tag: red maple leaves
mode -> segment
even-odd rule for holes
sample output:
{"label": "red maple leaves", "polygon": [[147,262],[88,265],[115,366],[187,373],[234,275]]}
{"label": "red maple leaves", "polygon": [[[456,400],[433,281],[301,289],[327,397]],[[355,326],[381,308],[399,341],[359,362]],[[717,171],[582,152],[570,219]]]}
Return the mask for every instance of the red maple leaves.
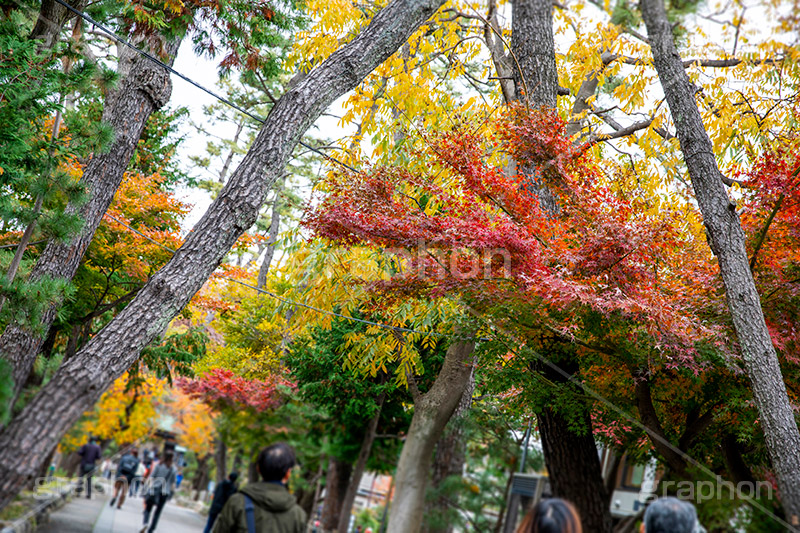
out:
{"label": "red maple leaves", "polygon": [[278,407],[284,399],[279,386],[292,387],[291,383],[280,377],[273,377],[263,380],[248,379],[235,375],[231,370],[216,368],[199,378],[191,380],[184,378],[178,379],[178,385],[182,391],[194,399],[200,400],[215,409],[224,408],[250,408],[258,412],[263,412]]}
{"label": "red maple leaves", "polygon": [[[514,107],[498,123],[495,135],[488,140],[462,128],[428,140],[428,151],[416,155],[426,161],[424,172],[397,167],[377,167],[360,174],[340,174],[329,183],[328,194],[304,220],[319,236],[343,245],[368,245],[393,254],[400,274],[374,284],[376,288],[436,296],[455,292],[471,303],[524,307],[546,325],[568,334],[581,326],[581,315],[587,311],[621,315],[663,344],[690,346],[701,336],[710,337],[715,333],[694,317],[689,285],[706,281],[712,270],[689,271],[709,254],[682,235],[683,215],[668,203],[650,211],[640,198],[630,198],[603,175],[595,162],[565,136],[565,123],[553,113]],[[516,172],[490,162],[489,153],[499,150],[516,164]],[[544,206],[543,193],[553,196],[556,206]]]}

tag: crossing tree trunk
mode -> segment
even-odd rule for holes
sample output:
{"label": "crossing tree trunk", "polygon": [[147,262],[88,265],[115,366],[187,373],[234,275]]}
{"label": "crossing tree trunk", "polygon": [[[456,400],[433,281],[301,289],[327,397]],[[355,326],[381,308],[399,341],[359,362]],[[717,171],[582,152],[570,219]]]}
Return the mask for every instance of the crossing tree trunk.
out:
{"label": "crossing tree trunk", "polygon": [[724,186],[725,179],[718,167],[711,142],[705,129],[695,99],[696,89],[688,78],[674,43],[671,27],[662,0],[643,0],[640,4],[647,30],[656,69],[674,120],[680,145],[709,238],[711,249],[717,257],[733,323],[743,354],[745,367],[749,377],[774,472],[777,478],[781,501],[790,525],[800,531],[800,435],[782,376],[775,350],[765,322],[759,296],[750,269],[745,244],[745,237],[735,205],[730,200]]}
{"label": "crossing tree trunk", "polygon": [[387,533],[418,533],[422,525],[425,506],[425,494],[434,449],[469,383],[473,365],[474,341],[456,341],[448,349],[443,366],[429,391],[414,400],[414,413],[397,468],[395,495],[391,505]]}
{"label": "crossing tree trunk", "polygon": [[109,385],[136,361],[142,349],[160,334],[202,286],[242,233],[252,226],[272,185],[281,174],[290,155],[303,134],[331,103],[357,85],[393,53],[443,4],[444,0],[394,0],[376,14],[368,26],[357,36],[316,67],[301,81],[283,95],[273,107],[252,146],[208,210],[170,261],[151,278],[132,301],[73,357],[62,365],[53,377],[0,434],[0,508],[4,507],[34,473],[51,448],[80,416],[96,402]]}
{"label": "crossing tree trunk", "polygon": [[[48,277],[69,280],[73,278],[93,236],[121,183],[147,121],[152,113],[164,106],[171,96],[172,84],[167,71],[123,46],[120,53],[118,71],[121,77],[118,88],[109,94],[101,119],[110,124],[114,132],[114,139],[108,152],[94,156],[84,171],[81,182],[90,198],[81,208],[69,207],[68,213],[78,212],[84,222],[80,232],[65,243],[57,240],[48,243],[30,275],[32,281]],[[13,324],[8,326],[0,339],[0,353],[12,365],[16,398],[28,376],[45,339]],[[163,45],[164,61],[172,65],[179,46],[180,41],[170,41]],[[56,307],[51,307],[42,318],[42,331],[48,331],[56,316]]]}

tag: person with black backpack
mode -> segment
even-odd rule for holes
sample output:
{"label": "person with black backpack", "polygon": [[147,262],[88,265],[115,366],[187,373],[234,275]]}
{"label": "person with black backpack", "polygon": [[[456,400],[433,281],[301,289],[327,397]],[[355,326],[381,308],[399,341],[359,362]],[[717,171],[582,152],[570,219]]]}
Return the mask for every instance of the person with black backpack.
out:
{"label": "person with black backpack", "polygon": [[112,506],[117,502],[117,510],[120,509],[124,502],[130,486],[136,474],[137,469],[139,465],[138,451],[134,448],[122,456],[117,466],[116,478],[114,486],[114,493],[109,505]]}
{"label": "person with black backpack", "polygon": [[233,471],[229,474],[228,479],[223,481],[216,487],[210,508],[207,522],[204,533],[211,533],[214,524],[218,516],[229,498],[238,491],[237,481],[239,476],[238,472]]}
{"label": "person with black backpack", "polygon": [[[167,501],[173,495],[177,474],[177,470],[173,465],[173,454],[166,453],[162,462],[159,463],[153,468],[148,480],[149,483],[145,498],[145,505],[143,523],[140,533],[144,533],[147,531],[154,533],[156,529],[163,508]],[[152,518],[152,522],[150,522],[150,518],[152,510],[155,509]]]}

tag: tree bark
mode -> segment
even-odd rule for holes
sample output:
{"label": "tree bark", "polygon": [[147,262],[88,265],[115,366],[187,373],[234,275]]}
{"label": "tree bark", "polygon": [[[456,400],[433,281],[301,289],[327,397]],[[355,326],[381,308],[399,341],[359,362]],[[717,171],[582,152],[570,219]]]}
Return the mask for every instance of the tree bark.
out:
{"label": "tree bark", "polygon": [[469,383],[472,372],[472,356],[475,345],[470,341],[456,341],[448,349],[443,366],[430,390],[414,401],[414,413],[397,468],[395,494],[389,517],[387,533],[417,533],[422,526],[425,504],[425,494],[433,451]]}
{"label": "tree bark", "polygon": [[377,405],[377,411],[369,422],[362,443],[357,460],[353,467],[348,486],[343,498],[339,517],[338,528],[338,533],[347,533],[349,529],[350,518],[353,506],[363,474],[366,468],[366,464],[371,452],[375,438],[377,428],[386,394],[382,393],[376,401]]}
{"label": "tree bark", "polygon": [[[151,114],[165,105],[170,98],[172,87],[168,72],[123,46],[119,60],[119,70],[122,76],[118,89],[109,94],[101,119],[113,126],[115,138],[108,152],[94,156],[85,169],[81,181],[90,197],[81,208],[69,207],[67,212],[79,212],[84,223],[79,233],[66,243],[55,240],[49,242],[39,258],[30,276],[32,281],[47,277],[72,280],[85,252],[122,181],[125,172],[147,121]],[[0,338],[0,353],[13,367],[15,399],[30,372],[44,340],[30,331],[11,323]],[[171,41],[165,45],[166,63],[171,65],[178,50],[179,41]],[[43,331],[48,331],[56,316],[56,307],[51,307],[42,318]]]}
{"label": "tree bark", "polygon": [[554,496],[566,499],[574,503],[579,512],[584,532],[612,532],[612,522],[609,509],[610,497],[603,482],[599,457],[591,429],[592,425],[587,411],[581,416],[581,425],[585,428],[583,434],[579,435],[572,431],[563,415],[548,408],[538,414],[539,428],[550,481]]}
{"label": "tree bark", "polygon": [[[548,407],[537,413],[545,459],[555,494],[572,502],[580,513],[585,531],[611,532],[612,521],[609,506],[610,496],[606,490],[588,411],[581,416],[582,435],[578,435],[569,429],[569,423],[563,413]],[[531,107],[555,111],[557,107],[558,83],[552,17],[553,3],[547,0],[515,0],[513,5],[512,40],[512,51],[520,66],[515,72],[516,98],[525,99]],[[558,216],[558,205],[556,196],[540,179],[541,171],[537,168],[519,169],[528,179],[528,187],[537,197],[543,209],[552,217]],[[552,379],[564,386],[569,386],[563,376],[556,372],[545,369]],[[569,373],[573,374],[578,370],[576,365]]]}
{"label": "tree bark", "polygon": [[[474,369],[453,415],[447,425],[445,434],[437,443],[433,461],[432,476],[431,484],[434,489],[440,489],[447,479],[453,476],[463,477],[463,470],[466,459],[466,435],[461,425],[472,404],[472,398],[475,386]],[[451,496],[441,495],[433,501],[429,501],[426,506],[425,518],[437,516],[445,518],[447,511],[452,507],[454,498],[457,504],[458,493]],[[437,520],[435,525],[428,524],[424,525],[423,531],[427,533],[452,533],[453,525],[449,520],[444,526],[442,520]]]}
{"label": "tree bark", "polygon": [[[59,34],[68,20],[74,16],[67,8],[59,4],[53,0],[43,0],[40,9],[37,20],[33,28],[29,37],[31,39],[37,39],[42,41],[41,48],[49,50],[53,48],[58,41]],[[87,2],[86,0],[71,1],[66,1],[76,9],[81,10],[85,9]]]}
{"label": "tree bark", "polygon": [[640,5],[648,33],[655,66],[674,120],[681,148],[708,234],[711,248],[717,258],[735,331],[742,349],[744,362],[763,427],[770,458],[777,478],[782,502],[789,524],[796,527],[800,524],[800,435],[781,373],[776,353],[765,322],[759,296],[749,266],[745,245],[745,236],[734,204],[730,201],[723,184],[723,176],[718,167],[711,142],[706,131],[694,97],[695,90],[686,73],[674,43],[671,29],[662,0],[643,0]]}
{"label": "tree bark", "polygon": [[[218,431],[215,441],[214,459],[216,466],[216,471],[215,480],[218,485],[227,479],[227,446],[222,436]],[[236,465],[233,466],[234,470],[236,470]]]}
{"label": "tree bark", "polygon": [[159,335],[199,289],[222,260],[236,239],[256,221],[259,210],[271,186],[280,175],[296,144],[303,134],[331,103],[357,85],[406,41],[410,35],[440,7],[444,0],[394,0],[379,12],[359,35],[334,53],[279,99],[269,114],[252,147],[209,209],[170,261],[152,277],[129,305],[108,324],[74,357],[62,366],[53,378],[0,434],[0,508],[6,505],[36,469],[51,447],[82,414],[95,403],[105,389],[137,359],[143,347]]}
{"label": "tree bark", "polygon": [[325,496],[321,519],[321,526],[324,531],[333,531],[337,529],[339,523],[344,495],[347,489],[352,470],[352,466],[349,462],[342,461],[335,456],[331,456],[326,476],[325,489]]}

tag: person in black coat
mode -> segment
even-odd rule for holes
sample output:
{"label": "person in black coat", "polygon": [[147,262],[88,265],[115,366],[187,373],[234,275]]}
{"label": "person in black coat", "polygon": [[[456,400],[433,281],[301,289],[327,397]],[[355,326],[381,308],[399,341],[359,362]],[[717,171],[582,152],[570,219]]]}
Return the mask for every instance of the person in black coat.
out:
{"label": "person in black coat", "polygon": [[227,479],[222,482],[216,487],[211,505],[209,511],[208,521],[205,528],[204,533],[210,533],[219,514],[230,497],[238,491],[237,481],[239,474],[236,472],[231,472]]}
{"label": "person in black coat", "polygon": [[83,445],[79,450],[77,454],[81,457],[80,470],[80,475],[85,480],[86,486],[86,498],[91,498],[92,484],[92,478],[96,465],[97,460],[102,457],[102,452],[100,447],[96,442],[95,437],[91,436],[88,443]]}

